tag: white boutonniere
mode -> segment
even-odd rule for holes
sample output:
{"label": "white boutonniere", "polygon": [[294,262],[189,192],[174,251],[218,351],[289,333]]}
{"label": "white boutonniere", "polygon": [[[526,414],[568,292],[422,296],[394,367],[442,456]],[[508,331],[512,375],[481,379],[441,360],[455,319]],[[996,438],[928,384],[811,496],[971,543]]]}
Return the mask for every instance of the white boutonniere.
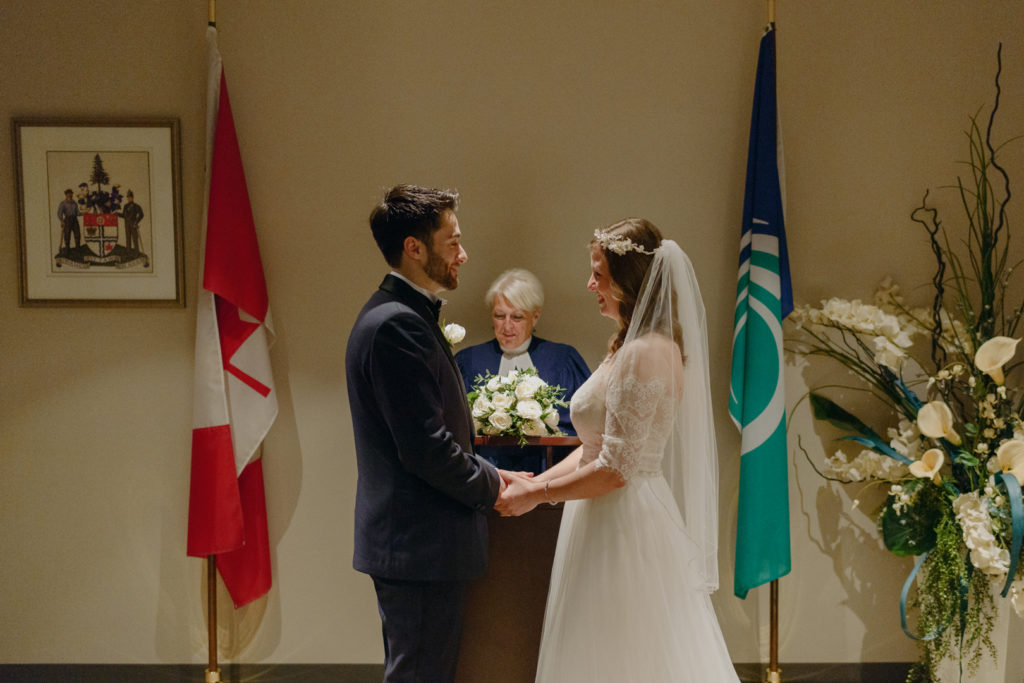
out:
{"label": "white boutonniere", "polygon": [[464,327],[455,323],[446,323],[442,321],[441,325],[444,336],[448,343],[453,347],[465,339],[466,331]]}

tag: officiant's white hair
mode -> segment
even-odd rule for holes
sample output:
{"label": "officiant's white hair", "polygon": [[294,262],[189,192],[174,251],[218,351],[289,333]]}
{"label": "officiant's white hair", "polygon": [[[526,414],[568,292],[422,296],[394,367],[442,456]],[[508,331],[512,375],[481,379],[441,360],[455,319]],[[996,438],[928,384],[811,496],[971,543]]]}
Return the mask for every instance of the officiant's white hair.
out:
{"label": "officiant's white hair", "polygon": [[495,300],[499,295],[505,297],[511,305],[518,309],[532,313],[539,311],[542,307],[544,302],[544,293],[543,288],[538,278],[528,270],[517,268],[505,271],[494,280],[487,292],[484,299],[489,311],[493,309]]}

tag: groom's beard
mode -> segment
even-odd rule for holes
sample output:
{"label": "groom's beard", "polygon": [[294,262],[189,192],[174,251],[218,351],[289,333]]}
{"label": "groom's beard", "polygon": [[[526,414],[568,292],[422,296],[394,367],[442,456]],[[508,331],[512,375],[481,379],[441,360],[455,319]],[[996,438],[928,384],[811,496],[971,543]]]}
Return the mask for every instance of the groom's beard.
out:
{"label": "groom's beard", "polygon": [[446,290],[453,290],[457,288],[458,284],[458,276],[457,271],[453,268],[441,257],[434,252],[432,248],[428,250],[428,259],[424,267],[425,273],[430,279],[439,284]]}

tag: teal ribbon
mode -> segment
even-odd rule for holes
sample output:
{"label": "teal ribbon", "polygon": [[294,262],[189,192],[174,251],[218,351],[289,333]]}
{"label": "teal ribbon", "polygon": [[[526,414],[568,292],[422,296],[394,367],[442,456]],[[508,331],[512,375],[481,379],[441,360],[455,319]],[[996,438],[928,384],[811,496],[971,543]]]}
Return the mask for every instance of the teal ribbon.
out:
{"label": "teal ribbon", "polygon": [[1015,576],[1024,538],[1024,502],[1022,498],[1021,485],[1013,473],[1001,472],[995,475],[996,482],[1002,482],[1005,486],[1011,512],[1011,537],[1010,562],[1006,581],[1001,593],[1002,597],[1006,597],[1009,591]]}
{"label": "teal ribbon", "polygon": [[910,388],[904,383],[902,379],[885,366],[879,368],[882,375],[896,386],[907,402],[913,407],[915,411],[919,411],[924,404]]}
{"label": "teal ribbon", "polygon": [[899,606],[901,627],[905,634],[913,640],[924,641],[929,641],[934,639],[943,633],[948,626],[948,623],[943,625],[936,630],[924,636],[919,636],[910,631],[907,623],[906,604],[910,588],[919,570],[929,553],[925,552],[918,558],[913,569],[902,587]]}
{"label": "teal ribbon", "polygon": [[[924,641],[930,641],[941,635],[949,626],[951,619],[932,632],[924,636],[919,636],[910,631],[907,623],[906,606],[908,594],[915,578],[929,552],[925,552],[918,558],[913,569],[902,587],[899,606],[901,627],[905,634],[913,640]],[[961,591],[960,618],[961,629],[960,638],[962,643],[966,621],[965,617],[968,609],[969,588],[970,578],[973,568],[968,560],[967,565],[968,579],[961,582],[960,591]]]}

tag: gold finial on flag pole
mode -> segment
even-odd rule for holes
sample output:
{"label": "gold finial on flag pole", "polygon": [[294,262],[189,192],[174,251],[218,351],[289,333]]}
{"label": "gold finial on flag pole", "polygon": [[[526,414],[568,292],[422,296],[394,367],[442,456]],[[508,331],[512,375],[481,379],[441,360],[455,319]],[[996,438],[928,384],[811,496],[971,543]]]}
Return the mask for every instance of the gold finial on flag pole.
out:
{"label": "gold finial on flag pole", "polygon": [[[767,0],[768,23],[770,27],[775,24],[775,0]],[[211,4],[212,2],[215,0],[211,0]]]}
{"label": "gold finial on flag pole", "polygon": [[215,12],[216,0],[209,0],[208,7],[209,7],[208,22],[210,26],[215,26],[216,22],[215,17]]}

